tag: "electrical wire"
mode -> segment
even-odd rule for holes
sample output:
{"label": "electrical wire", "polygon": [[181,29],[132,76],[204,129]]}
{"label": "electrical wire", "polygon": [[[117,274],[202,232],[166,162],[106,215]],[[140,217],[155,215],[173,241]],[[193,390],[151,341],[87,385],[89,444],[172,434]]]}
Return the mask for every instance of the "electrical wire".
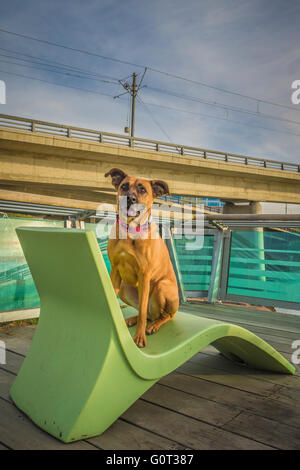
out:
{"label": "electrical wire", "polygon": [[5,29],[0,28],[0,32],[18,37],[27,39],[49,45],[61,48],[75,52],[77,52],[107,60],[113,61],[119,63],[145,69],[147,66],[147,69],[153,72],[177,79],[212,89],[221,92],[245,98],[252,100],[258,103],[263,103],[278,107],[300,112],[300,110],[296,108],[260,98],[255,97],[242,93],[229,90],[202,82],[184,77],[168,72],[163,71],[156,68],[144,65],[138,64],[128,61],[126,61],[109,56],[107,56],[76,48],[45,40],[15,32],[9,31]]}
{"label": "electrical wire", "polygon": [[214,116],[204,113],[195,112],[168,106],[166,105],[162,105],[154,103],[145,102],[143,103],[149,106],[153,106],[178,112],[181,112],[194,115],[198,115],[204,117],[211,118],[211,119],[227,121],[243,125],[270,131],[278,133],[282,133],[295,136],[300,137],[300,134],[295,133],[290,131],[286,131],[275,129],[270,128],[253,124],[249,123],[244,123],[240,121],[231,119],[227,117],[222,117]]}
{"label": "electrical wire", "polygon": [[[0,62],[16,65],[20,67],[23,67],[36,69],[52,73],[56,73],[64,75],[75,78],[81,78],[96,81],[104,83],[109,84],[117,85],[117,82],[103,79],[97,78],[81,75],[77,75],[73,73],[56,70],[47,69],[39,67],[39,66],[24,64],[19,64],[11,61],[7,61],[0,58]],[[1,54],[0,54],[1,57],[3,55]]]}
{"label": "electrical wire", "polygon": [[13,72],[9,72],[2,70],[0,70],[0,74],[1,73],[12,75],[23,78],[28,79],[34,80],[50,84],[55,86],[59,86],[87,92],[96,94],[113,98],[113,95],[112,95],[105,93],[78,87],[76,87],[69,85],[60,84],[37,78],[15,73]]}
{"label": "electrical wire", "polygon": [[[69,70],[78,72],[92,76],[113,80],[118,82],[118,78],[105,75],[90,71],[85,70],[75,66],[72,66],[48,59],[45,63],[45,61],[41,62],[41,58],[27,54],[22,53],[8,49],[0,47],[0,50],[11,53],[21,55],[25,57],[29,57],[31,59],[35,59],[34,61],[18,57],[8,56],[1,54],[3,56],[12,58],[17,60],[24,61],[31,63],[43,65],[58,68],[64,70]],[[40,62],[36,62],[37,59]]]}
{"label": "electrical wire", "polygon": [[115,58],[84,50],[77,48],[71,47],[45,40],[22,34],[13,32],[3,29],[0,28],[0,32],[1,32],[23,38],[53,46],[76,52],[82,53],[91,56],[98,57],[103,59],[112,61],[141,68],[145,68],[145,66],[141,65]]}
{"label": "electrical wire", "polygon": [[171,143],[173,144],[174,143],[168,134],[163,128],[152,113],[147,106],[142,100],[139,96],[137,96],[137,100],[143,105],[150,116],[154,122],[165,136],[167,137],[170,142]]}
{"label": "electrical wire", "polygon": [[261,117],[294,124],[300,125],[300,121],[297,121],[266,114],[255,111],[248,110],[243,108],[227,105],[223,103],[220,103],[213,101],[204,100],[199,98],[186,95],[182,94],[145,85],[144,89],[145,88],[153,91],[172,96],[182,99],[190,101],[197,102],[211,106],[218,107],[223,109],[252,115],[257,117]]}
{"label": "electrical wire", "polygon": [[259,103],[263,103],[282,108],[288,109],[293,111],[300,112],[300,110],[291,106],[285,105],[268,100],[251,96],[249,95],[229,90],[202,82],[191,79],[174,74],[156,69],[149,66],[148,69],[154,72],[170,77],[181,80],[208,88],[225,93],[230,94],[248,99],[252,100]]}

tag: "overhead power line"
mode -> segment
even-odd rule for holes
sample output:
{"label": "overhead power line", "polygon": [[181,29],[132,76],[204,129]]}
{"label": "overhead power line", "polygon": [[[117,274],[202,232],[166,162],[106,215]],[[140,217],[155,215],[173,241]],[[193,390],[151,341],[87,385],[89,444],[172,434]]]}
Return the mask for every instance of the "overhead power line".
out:
{"label": "overhead power line", "polygon": [[[75,71],[92,76],[118,81],[119,79],[118,78],[107,75],[100,74],[92,71],[88,71],[84,69],[75,66],[64,64],[60,62],[54,61],[49,59],[45,60],[40,58],[41,57],[34,56],[9,49],[4,48],[0,47],[0,50],[3,51],[15,54],[15,55],[19,55],[33,59],[32,63],[43,64],[59,68],[68,70]],[[27,60],[19,57],[14,57],[15,59],[24,61]],[[35,61],[38,60],[38,62]]]}
{"label": "overhead power line", "polygon": [[182,99],[190,101],[197,102],[211,106],[221,108],[227,110],[244,113],[246,114],[275,120],[300,125],[300,121],[297,121],[285,118],[281,118],[276,116],[263,113],[255,111],[248,110],[244,108],[228,105],[224,103],[218,103],[220,102],[206,100],[196,97],[186,95],[166,90],[148,86],[144,87],[148,89],[157,92],[176,97]]}
{"label": "overhead power line", "polygon": [[300,110],[297,108],[268,100],[244,94],[219,87],[202,82],[191,79],[167,72],[156,69],[149,66],[148,69],[154,72],[167,76],[181,80],[198,85],[215,90],[221,92],[241,97],[252,100],[258,103],[263,103],[290,110],[300,112]]}
{"label": "overhead power line", "polygon": [[300,137],[300,134],[295,133],[290,131],[286,131],[275,129],[270,128],[263,126],[256,125],[251,123],[246,123],[226,117],[222,117],[214,116],[204,113],[191,111],[189,110],[185,110],[165,105],[162,105],[154,103],[145,102],[143,103],[149,106],[153,106],[178,112],[181,112],[189,114],[196,115],[213,119],[218,120],[227,121],[239,124],[244,126],[257,128],[274,132],[287,134],[295,136]]}
{"label": "overhead power line", "polygon": [[112,61],[141,68],[145,68],[145,66],[127,61],[107,56],[92,52],[68,46],[53,42],[49,41],[18,33],[13,32],[3,29],[0,28],[0,32],[4,32],[4,33],[31,40],[61,48],[85,54],[91,56],[98,57],[103,59]]}
{"label": "overhead power line", "polygon": [[172,144],[173,142],[169,135],[168,134],[161,125],[153,114],[149,109],[146,104],[140,97],[141,96],[137,96],[138,101],[143,105],[150,116],[151,118],[161,131],[167,138]]}
{"label": "overhead power line", "polygon": [[153,67],[140,64],[138,64],[109,56],[103,55],[85,50],[68,46],[50,41],[23,34],[10,31],[0,28],[0,32],[18,37],[27,39],[49,45],[61,48],[75,52],[77,52],[96,57],[106,60],[108,60],[136,67],[142,68],[146,67],[153,72],[157,73],[180,80],[181,80],[215,90],[221,92],[245,98],[252,100],[258,103],[263,103],[278,107],[292,110],[300,113],[300,110],[296,108],[264,99],[237,92],[213,85],[212,85],[175,74],[169,72],[163,71]]}
{"label": "overhead power line", "polygon": [[[59,70],[52,70],[48,68],[45,68],[38,66],[26,64],[21,64],[14,62],[5,60],[0,57],[0,62],[16,65],[20,67],[23,67],[36,69],[52,73],[56,73],[75,78],[82,78],[84,79],[96,81],[104,83],[109,84],[117,85],[118,83],[114,81],[103,79],[92,77],[76,74],[72,72],[70,72]],[[0,56],[4,56],[1,53]]]}
{"label": "overhead power line", "polygon": [[12,72],[8,72],[3,70],[0,70],[0,74],[1,73],[12,75],[23,78],[28,79],[34,80],[47,83],[55,86],[59,86],[67,88],[75,89],[76,90],[83,91],[96,94],[113,98],[113,95],[112,95],[105,93],[78,87],[76,87],[69,85],[55,83],[50,81],[38,78]]}

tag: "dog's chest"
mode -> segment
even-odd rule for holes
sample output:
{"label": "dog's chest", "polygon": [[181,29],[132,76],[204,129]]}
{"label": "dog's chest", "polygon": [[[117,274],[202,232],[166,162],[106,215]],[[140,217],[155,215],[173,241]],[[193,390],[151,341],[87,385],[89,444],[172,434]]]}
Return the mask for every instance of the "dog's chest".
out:
{"label": "dog's chest", "polygon": [[114,258],[115,264],[117,267],[121,277],[124,282],[129,285],[136,286],[138,281],[138,266],[137,261],[134,255],[124,250],[120,250]]}

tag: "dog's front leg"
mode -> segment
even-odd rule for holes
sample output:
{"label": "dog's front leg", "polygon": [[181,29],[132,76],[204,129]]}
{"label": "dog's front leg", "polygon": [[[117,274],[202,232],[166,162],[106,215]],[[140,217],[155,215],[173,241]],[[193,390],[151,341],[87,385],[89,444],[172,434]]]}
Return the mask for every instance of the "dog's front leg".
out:
{"label": "dog's front leg", "polygon": [[147,316],[148,304],[150,288],[150,277],[149,273],[142,273],[139,277],[138,283],[139,303],[139,313],[137,323],[136,332],[133,339],[137,346],[141,348],[146,346],[146,332]]}
{"label": "dog's front leg", "polygon": [[118,296],[120,288],[121,282],[121,277],[118,270],[113,266],[112,265],[111,272],[111,276],[110,274],[112,284],[115,292],[116,296]]}

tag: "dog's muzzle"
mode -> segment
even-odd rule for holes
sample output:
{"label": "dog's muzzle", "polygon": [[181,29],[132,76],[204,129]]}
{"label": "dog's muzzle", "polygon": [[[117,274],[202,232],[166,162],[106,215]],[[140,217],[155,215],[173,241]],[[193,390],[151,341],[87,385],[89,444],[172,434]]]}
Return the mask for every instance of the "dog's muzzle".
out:
{"label": "dog's muzzle", "polygon": [[127,196],[127,215],[133,217],[139,216],[141,213],[144,207],[144,205],[138,203],[138,199],[136,195],[133,193],[129,193]]}

